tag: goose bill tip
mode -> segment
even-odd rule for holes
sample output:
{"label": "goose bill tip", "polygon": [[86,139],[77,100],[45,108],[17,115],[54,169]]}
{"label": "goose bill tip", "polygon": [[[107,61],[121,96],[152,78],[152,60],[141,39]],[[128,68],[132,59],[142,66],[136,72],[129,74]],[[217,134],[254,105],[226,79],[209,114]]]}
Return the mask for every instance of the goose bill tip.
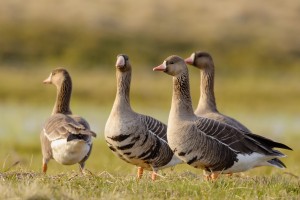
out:
{"label": "goose bill tip", "polygon": [[165,69],[166,69],[164,65],[160,65],[158,66],[153,68],[153,71],[165,71]]}
{"label": "goose bill tip", "polygon": [[50,84],[51,82],[52,81],[48,78],[44,80],[43,83],[46,84]]}
{"label": "goose bill tip", "polygon": [[190,57],[189,57],[185,59],[185,62],[188,64],[192,65],[193,63],[193,59]]}

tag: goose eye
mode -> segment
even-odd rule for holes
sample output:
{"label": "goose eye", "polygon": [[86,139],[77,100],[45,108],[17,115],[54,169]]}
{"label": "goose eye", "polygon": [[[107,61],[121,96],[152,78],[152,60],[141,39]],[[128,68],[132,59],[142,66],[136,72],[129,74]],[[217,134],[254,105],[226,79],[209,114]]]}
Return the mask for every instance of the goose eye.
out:
{"label": "goose eye", "polygon": [[174,62],[172,61],[170,61],[169,64],[174,64]]}

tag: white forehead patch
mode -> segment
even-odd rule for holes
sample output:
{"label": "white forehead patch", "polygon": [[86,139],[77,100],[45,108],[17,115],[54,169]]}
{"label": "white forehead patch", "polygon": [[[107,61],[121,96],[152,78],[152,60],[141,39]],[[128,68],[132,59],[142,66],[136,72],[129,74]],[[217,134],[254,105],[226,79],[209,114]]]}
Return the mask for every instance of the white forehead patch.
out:
{"label": "white forehead patch", "polygon": [[162,65],[165,70],[167,68],[166,61],[164,61]]}
{"label": "white forehead patch", "polygon": [[193,63],[195,60],[195,54],[194,52],[191,56]]}

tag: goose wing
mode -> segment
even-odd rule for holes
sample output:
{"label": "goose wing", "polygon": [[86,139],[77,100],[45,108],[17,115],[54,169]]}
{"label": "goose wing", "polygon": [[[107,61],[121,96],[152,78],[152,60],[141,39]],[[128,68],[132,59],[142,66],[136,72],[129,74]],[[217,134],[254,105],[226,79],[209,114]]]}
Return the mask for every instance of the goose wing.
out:
{"label": "goose wing", "polygon": [[205,137],[208,137],[225,146],[236,152],[244,154],[250,154],[255,152],[268,155],[272,155],[283,156],[283,154],[278,151],[271,149],[275,147],[281,148],[285,148],[283,147],[290,148],[285,145],[278,143],[266,138],[251,133],[247,133],[241,130],[235,128],[231,126],[217,121],[212,119],[204,118],[198,118],[196,122],[197,130],[205,134]]}
{"label": "goose wing", "polygon": [[53,114],[45,123],[44,128],[43,130],[45,135],[49,140],[50,141],[54,141],[54,140],[67,138],[70,134],[92,135],[92,133],[88,130],[81,124],[76,121],[70,117],[66,115],[62,114]]}
{"label": "goose wing", "polygon": [[160,138],[166,141],[167,141],[167,125],[166,125],[158,120],[152,117],[145,115],[141,115],[141,118],[142,120],[146,125],[148,129],[151,133],[156,135]]}
{"label": "goose wing", "polygon": [[85,127],[85,129],[90,131],[92,136],[95,137],[98,135],[94,132],[90,130],[90,126],[88,122],[83,118],[77,115],[72,115],[71,117],[77,122]]}

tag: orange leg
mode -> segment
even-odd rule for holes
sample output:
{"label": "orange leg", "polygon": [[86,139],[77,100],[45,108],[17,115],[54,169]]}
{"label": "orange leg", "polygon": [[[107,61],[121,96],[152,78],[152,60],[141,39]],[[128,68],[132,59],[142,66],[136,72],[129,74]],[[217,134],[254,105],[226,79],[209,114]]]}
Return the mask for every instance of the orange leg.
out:
{"label": "orange leg", "polygon": [[213,181],[217,179],[219,175],[219,173],[212,173],[211,176],[211,178]]}
{"label": "orange leg", "polygon": [[46,175],[47,169],[47,164],[45,163],[43,163],[42,169],[43,173],[45,173]]}
{"label": "orange leg", "polygon": [[220,173],[214,173],[213,171],[213,173],[206,175],[208,174],[203,175],[205,176],[205,180],[210,181],[214,181],[218,178],[219,174]]}
{"label": "orange leg", "polygon": [[156,179],[157,173],[154,171],[153,170],[151,177],[152,181],[155,181]]}
{"label": "orange leg", "polygon": [[143,174],[143,168],[142,167],[138,167],[138,170],[137,175],[138,179],[141,179]]}

